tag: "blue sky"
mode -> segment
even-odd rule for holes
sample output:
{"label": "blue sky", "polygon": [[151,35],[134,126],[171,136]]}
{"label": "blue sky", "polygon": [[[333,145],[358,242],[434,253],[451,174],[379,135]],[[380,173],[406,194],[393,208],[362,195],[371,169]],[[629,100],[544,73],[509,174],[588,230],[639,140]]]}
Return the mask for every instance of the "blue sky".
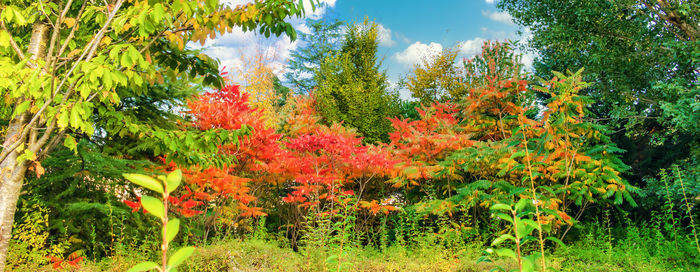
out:
{"label": "blue sky", "polygon": [[[449,0],[441,1],[407,0],[321,0],[325,6],[314,11],[306,11],[311,19],[338,19],[347,23],[362,22],[366,16],[380,25],[380,41],[379,56],[384,59],[383,66],[387,71],[388,79],[394,83],[409,73],[414,64],[419,63],[422,58],[440,51],[444,48],[458,46],[461,57],[470,57],[477,53],[484,40],[503,40],[507,39],[522,40],[524,35],[517,35],[518,28],[512,21],[510,15],[497,9],[493,0]],[[203,48],[208,55],[218,59],[235,74],[237,69],[245,69],[245,57],[259,51],[266,52],[270,55],[269,61],[275,68],[275,73],[280,75],[284,73],[287,60],[290,52],[304,45],[301,41],[291,42],[288,37],[268,38],[249,32],[235,30],[215,39],[207,41]],[[308,30],[303,19],[296,19],[291,22],[299,32]],[[234,6],[251,0],[224,0]],[[528,54],[523,57],[526,67],[530,65],[532,56]],[[401,97],[408,98],[404,89]],[[198,45],[190,45],[195,48],[202,48]]]}

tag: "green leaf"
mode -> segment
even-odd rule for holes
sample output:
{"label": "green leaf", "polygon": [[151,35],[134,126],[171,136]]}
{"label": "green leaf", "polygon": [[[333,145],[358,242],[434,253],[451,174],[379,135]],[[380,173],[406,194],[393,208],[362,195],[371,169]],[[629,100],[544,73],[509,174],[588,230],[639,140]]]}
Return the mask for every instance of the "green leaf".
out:
{"label": "green leaf", "polygon": [[153,262],[143,262],[134,266],[126,272],[137,272],[146,271],[158,268],[158,264],[157,264]]}
{"label": "green leaf", "polygon": [[493,251],[499,256],[504,257],[509,257],[513,259],[517,259],[517,257],[513,250],[506,248],[500,248],[502,249],[497,249]]}
{"label": "green leaf", "polygon": [[18,11],[19,10],[14,9],[11,11],[14,13],[14,17],[15,21],[18,25],[23,26],[27,24],[27,22],[23,15]]}
{"label": "green leaf", "polygon": [[522,211],[527,205],[531,200],[526,199],[524,198],[525,199],[520,199],[516,205],[515,206],[515,210],[518,211]]}
{"label": "green leaf", "polygon": [[15,109],[13,115],[14,116],[23,113],[28,110],[31,105],[31,100],[26,100],[18,105]]}
{"label": "green leaf", "polygon": [[142,196],[141,201],[142,205],[145,210],[153,215],[163,219],[165,215],[164,206],[162,202],[158,199],[153,197],[147,196]]}
{"label": "green leaf", "polygon": [[522,265],[522,271],[525,272],[534,272],[535,270],[534,261],[529,258],[523,258]]}
{"label": "green leaf", "polygon": [[555,242],[559,245],[563,247],[567,247],[566,246],[560,239],[553,237],[547,237],[544,239],[547,239]]}
{"label": "green leaf", "polygon": [[121,66],[126,67],[132,66],[131,65],[132,63],[130,59],[129,58],[129,53],[128,55],[125,51],[121,56],[120,61]]}
{"label": "green leaf", "polygon": [[64,141],[64,146],[68,148],[72,151],[77,152],[77,143],[75,139],[75,138],[70,135],[67,135]]}
{"label": "green leaf", "polygon": [[71,109],[70,112],[70,123],[71,127],[75,128],[79,128],[81,123],[80,115],[78,111],[78,109],[75,104]]}
{"label": "green leaf", "polygon": [[165,228],[162,229],[166,232],[166,240],[169,242],[173,240],[178,233],[179,231],[180,222],[179,219],[171,219],[173,220],[169,220]]}
{"label": "green leaf", "polygon": [[170,193],[177,189],[181,182],[182,178],[182,173],[180,169],[178,169],[174,171],[170,173],[169,173],[166,179],[167,189],[168,193]]}
{"label": "green leaf", "polygon": [[507,240],[511,240],[515,242],[516,240],[516,238],[509,234],[504,234],[494,239],[494,241],[490,244],[493,246],[494,246],[498,245]]}
{"label": "green leaf", "polygon": [[3,10],[2,14],[5,20],[8,21],[8,22],[13,20],[14,13],[13,10],[13,6],[5,6]]}
{"label": "green leaf", "polygon": [[59,115],[59,117],[57,121],[57,124],[59,128],[66,128],[69,124],[69,112],[66,110],[62,110]]}
{"label": "green leaf", "polygon": [[8,47],[10,44],[11,37],[9,33],[3,30],[0,30],[0,47]]}
{"label": "green leaf", "polygon": [[162,194],[163,192],[163,188],[160,182],[153,178],[149,176],[141,174],[122,174],[125,178],[133,183],[151,190]]}
{"label": "green leaf", "polygon": [[534,220],[528,219],[522,219],[522,221],[524,224],[529,226],[535,229],[540,230],[540,226]]}
{"label": "green leaf", "polygon": [[153,9],[153,13],[151,14],[154,21],[161,21],[164,16],[165,12],[162,4],[158,3],[154,5]]}
{"label": "green leaf", "polygon": [[526,226],[522,219],[518,218],[515,219],[515,224],[517,228],[517,232],[516,233],[517,237],[522,238],[530,234],[533,229],[533,228]]}
{"label": "green leaf", "polygon": [[511,210],[511,206],[505,204],[499,203],[492,205],[490,209],[495,210]]}
{"label": "green leaf", "polygon": [[521,150],[521,151],[516,152],[511,155],[510,159],[516,159],[514,158],[524,157],[526,154],[526,152]]}
{"label": "green leaf", "polygon": [[194,252],[195,248],[191,246],[187,247],[185,247],[180,249],[169,258],[168,262],[168,266],[169,268],[173,268],[177,266],[183,262]]}
{"label": "green leaf", "polygon": [[508,215],[500,213],[496,213],[495,215],[500,218],[510,223],[513,223],[513,218]]}

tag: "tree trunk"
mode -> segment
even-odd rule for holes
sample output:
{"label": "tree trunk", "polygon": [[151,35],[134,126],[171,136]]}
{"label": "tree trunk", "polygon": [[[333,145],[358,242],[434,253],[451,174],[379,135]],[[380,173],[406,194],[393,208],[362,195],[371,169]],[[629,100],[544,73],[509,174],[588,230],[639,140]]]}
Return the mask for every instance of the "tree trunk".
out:
{"label": "tree trunk", "polygon": [[[0,164],[0,271],[5,271],[5,266],[9,245],[12,235],[12,230],[17,203],[23,183],[25,174],[29,165],[26,160],[20,163],[16,161],[20,154],[16,148],[6,156]],[[43,58],[46,54],[46,45],[48,37],[48,26],[38,21],[32,27],[32,34],[26,55],[33,61]],[[7,129],[3,143],[3,149],[8,148],[17,142],[23,142],[25,148],[28,148],[28,137],[22,135],[22,131],[34,129],[33,127],[27,127],[29,116],[23,114],[13,117]],[[29,68],[42,69],[39,67],[32,67],[30,64]],[[23,100],[19,98],[18,103]]]}
{"label": "tree trunk", "polygon": [[[5,265],[9,244],[12,234],[12,230],[16,206],[21,190],[25,173],[28,167],[27,162],[17,163],[17,158],[20,154],[15,150],[8,155],[0,164],[0,249],[0,271],[5,271]],[[6,147],[17,140],[13,140],[19,136],[22,125],[21,118],[13,120],[8,128],[5,140]]]}

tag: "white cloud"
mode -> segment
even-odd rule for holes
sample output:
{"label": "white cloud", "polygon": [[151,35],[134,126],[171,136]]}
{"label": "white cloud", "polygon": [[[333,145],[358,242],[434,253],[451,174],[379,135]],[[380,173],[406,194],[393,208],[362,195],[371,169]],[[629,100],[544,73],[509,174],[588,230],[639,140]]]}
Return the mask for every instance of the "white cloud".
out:
{"label": "white cloud", "polygon": [[489,4],[492,4],[496,1],[492,0],[485,0],[485,2]]}
{"label": "white cloud", "polygon": [[392,31],[388,28],[384,27],[382,24],[378,24],[378,33],[379,45],[381,46],[388,47],[392,47],[397,44],[396,43],[392,38]]}
{"label": "white cloud", "polygon": [[395,53],[393,57],[396,61],[403,64],[407,66],[411,66],[420,63],[424,59],[433,56],[442,52],[443,48],[441,44],[433,42],[429,44],[424,44],[420,42],[415,42],[407,47],[404,51]]}
{"label": "white cloud", "polygon": [[[280,77],[285,73],[285,67],[292,51],[298,47],[298,41],[291,42],[290,38],[285,35],[281,37],[274,37],[266,38],[262,35],[258,34],[254,31],[243,32],[241,28],[234,28],[232,32],[221,35],[213,39],[208,39],[203,46],[198,43],[189,43],[187,48],[196,49],[202,49],[205,54],[220,61],[222,69],[225,65],[227,71],[233,73],[244,66],[241,56],[245,55],[250,56],[255,53],[258,49],[266,54],[274,57],[272,63],[276,74]],[[329,8],[334,8],[337,0],[321,0],[321,5],[317,6],[315,10],[311,10],[310,0],[302,0],[306,11],[306,18],[319,19],[323,17]],[[287,19],[298,32],[309,33],[310,31],[309,27],[304,24],[305,18],[294,18]],[[222,0],[222,3],[234,8],[238,5],[244,5],[252,2],[255,0]]]}
{"label": "white cloud", "polygon": [[497,11],[499,12],[493,11],[488,11],[482,10],[482,15],[494,21],[495,21],[508,24],[514,24],[512,16],[508,13],[504,11]]}
{"label": "white cloud", "polygon": [[486,40],[482,38],[478,37],[474,38],[475,39],[464,41],[459,43],[458,48],[459,46],[459,53],[466,56],[472,56],[478,54],[481,50],[483,44]]}
{"label": "white cloud", "polygon": [[[534,71],[533,64],[534,61],[537,56],[536,52],[532,50],[524,50],[519,49],[515,52],[522,54],[521,62],[522,62],[526,70],[530,71]],[[528,42],[533,36],[532,32],[529,28],[525,28],[522,32],[521,36],[519,38],[518,42],[522,47],[527,48]]]}
{"label": "white cloud", "polygon": [[400,41],[407,44],[412,42],[411,41],[407,36],[406,36],[400,33],[395,33],[396,38]]}

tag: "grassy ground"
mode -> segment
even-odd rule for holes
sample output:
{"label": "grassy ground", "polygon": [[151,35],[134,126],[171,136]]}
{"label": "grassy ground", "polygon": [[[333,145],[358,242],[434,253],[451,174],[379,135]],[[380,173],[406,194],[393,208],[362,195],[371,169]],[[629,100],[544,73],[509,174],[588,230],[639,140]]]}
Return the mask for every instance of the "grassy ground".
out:
{"label": "grassy ground", "polygon": [[[333,256],[334,251],[309,250],[298,252],[279,246],[274,243],[256,240],[233,240],[198,248],[193,257],[181,266],[178,271],[218,272],[231,271],[338,271],[338,262]],[[623,244],[605,249],[605,241],[593,240],[585,240],[565,248],[559,248],[548,256],[548,265],[556,271],[700,271],[700,261],[696,255],[669,257],[664,251],[674,250],[666,244],[658,244],[659,248],[653,248],[646,245]],[[476,263],[484,250],[476,245],[457,250],[449,249],[438,246],[408,248],[390,247],[382,252],[372,249],[349,249],[340,261],[343,271],[370,271],[375,272],[390,271],[488,271],[499,266],[508,270],[516,268],[514,263],[506,260],[497,260],[493,263]],[[77,269],[71,268],[67,271],[125,271],[131,266],[146,259],[144,255],[133,252],[95,262],[85,262]],[[55,271],[50,266],[34,267],[28,265],[21,267],[16,267],[14,271]]]}
{"label": "grassy ground", "polygon": [[[233,271],[296,271],[300,272],[329,271],[367,271],[375,272],[390,271],[489,271],[495,268],[501,268],[507,271],[518,268],[513,260],[496,259],[492,262],[476,262],[486,253],[482,245],[466,243],[462,240],[451,241],[437,239],[432,235],[413,236],[406,247],[390,246],[382,250],[345,245],[342,255],[338,247],[306,246],[297,252],[285,246],[289,244],[284,237],[276,237],[262,233],[265,240],[249,239],[245,240],[231,239],[197,248],[193,256],[179,267],[178,271],[216,272]],[[693,236],[689,233],[663,231],[665,225],[653,222],[614,227],[604,224],[590,224],[585,227],[578,227],[573,241],[566,246],[548,250],[547,264],[550,270],[571,272],[586,271],[649,271],[653,272],[682,271],[700,272],[700,250],[696,246]],[[68,267],[63,271],[125,271],[139,262],[158,259],[152,249],[138,249],[123,245],[116,249],[117,255],[96,261],[82,261],[79,268]],[[11,245],[8,263],[9,271],[55,271],[43,255]],[[678,233],[670,236],[662,233]]]}

